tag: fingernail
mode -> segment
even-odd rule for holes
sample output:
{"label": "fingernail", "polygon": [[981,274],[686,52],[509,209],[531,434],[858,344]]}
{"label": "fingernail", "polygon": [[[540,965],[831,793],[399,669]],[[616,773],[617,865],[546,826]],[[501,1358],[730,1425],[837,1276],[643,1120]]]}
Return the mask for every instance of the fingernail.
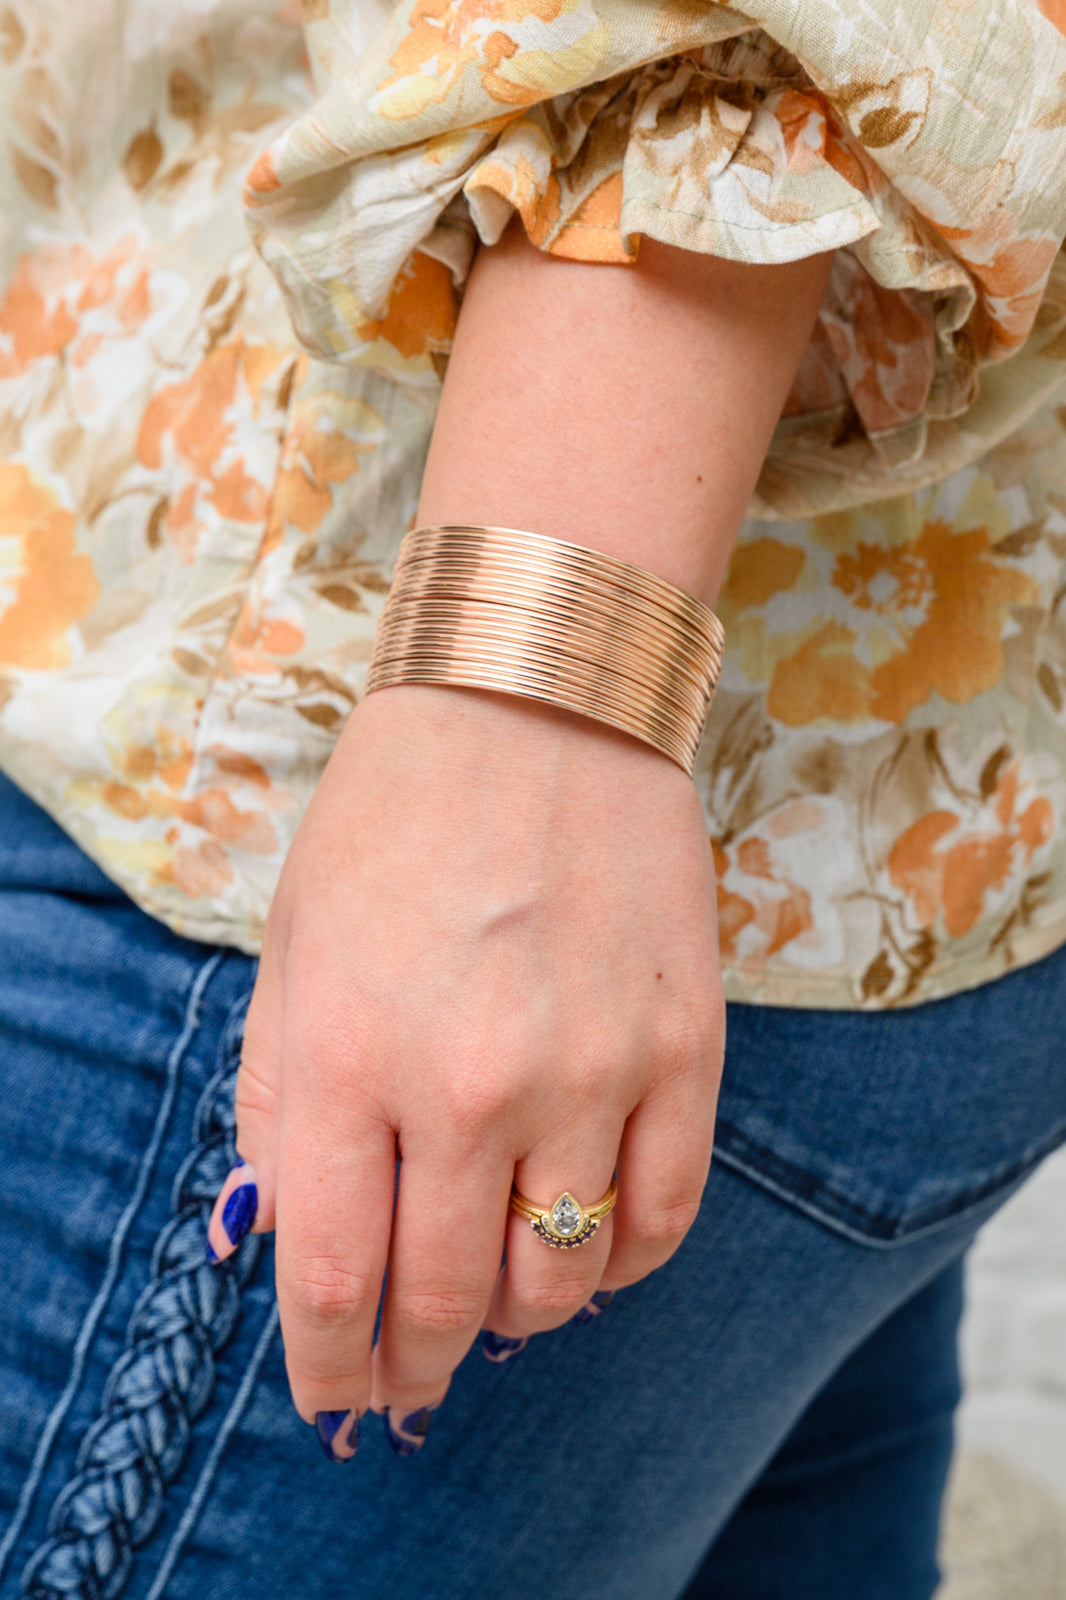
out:
{"label": "fingernail", "polygon": [[384,1410],[384,1419],[388,1443],[396,1454],[402,1457],[409,1457],[421,1450],[432,1419],[432,1409],[426,1406],[407,1414],[398,1424],[394,1423],[391,1407]]}
{"label": "fingernail", "polygon": [[341,1464],[351,1460],[356,1454],[359,1438],[359,1412],[353,1409],[318,1412],[315,1417],[315,1428],[323,1451],[328,1460]]}
{"label": "fingernail", "polygon": [[585,1305],[575,1315],[572,1319],[574,1323],[579,1325],[589,1322],[599,1315],[610,1304],[614,1297],[616,1291],[596,1291]]}
{"label": "fingernail", "polygon": [[528,1342],[527,1338],[510,1338],[486,1331],[482,1348],[486,1359],[498,1364],[509,1360],[518,1355],[525,1347]]}
{"label": "fingernail", "polygon": [[208,1226],[205,1252],[208,1263],[217,1264],[233,1254],[252,1229],[258,1206],[258,1194],[254,1168],[246,1163],[241,1163],[230,1171],[214,1205]]}

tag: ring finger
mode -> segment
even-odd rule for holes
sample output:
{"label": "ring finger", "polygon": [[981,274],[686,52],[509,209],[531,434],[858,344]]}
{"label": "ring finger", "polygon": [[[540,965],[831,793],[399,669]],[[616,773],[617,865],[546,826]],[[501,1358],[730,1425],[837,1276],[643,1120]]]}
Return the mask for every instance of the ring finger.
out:
{"label": "ring finger", "polygon": [[[613,1220],[609,1214],[583,1242],[569,1245],[564,1239],[548,1245],[528,1219],[511,1210],[508,1223],[505,1265],[485,1324],[495,1333],[511,1338],[520,1338],[561,1325],[585,1304],[598,1287],[610,1253]],[[580,1140],[560,1138],[540,1146],[516,1164],[515,1187],[539,1209],[548,1214],[566,1193],[586,1212],[607,1194],[625,1122],[619,1117],[583,1128]],[[575,1220],[565,1204],[555,1215],[564,1236]]]}

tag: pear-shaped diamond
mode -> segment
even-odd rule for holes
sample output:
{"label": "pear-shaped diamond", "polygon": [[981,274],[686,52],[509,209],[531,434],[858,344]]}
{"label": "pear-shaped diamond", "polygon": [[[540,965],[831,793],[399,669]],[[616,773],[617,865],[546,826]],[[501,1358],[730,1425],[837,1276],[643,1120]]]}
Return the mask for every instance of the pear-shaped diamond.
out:
{"label": "pear-shaped diamond", "polygon": [[550,1214],[551,1224],[556,1233],[563,1237],[569,1237],[578,1232],[582,1225],[582,1214],[581,1209],[569,1193],[564,1193],[555,1203]]}

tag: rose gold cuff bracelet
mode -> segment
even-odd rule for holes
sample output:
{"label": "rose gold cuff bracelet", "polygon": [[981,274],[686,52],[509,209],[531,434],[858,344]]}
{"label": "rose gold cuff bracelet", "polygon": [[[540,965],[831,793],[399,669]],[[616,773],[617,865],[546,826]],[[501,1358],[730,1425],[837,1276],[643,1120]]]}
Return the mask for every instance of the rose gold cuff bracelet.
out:
{"label": "rose gold cuff bracelet", "polygon": [[402,541],[390,593],[377,632],[366,683],[366,693],[400,683],[422,682],[485,688],[535,698],[602,721],[655,747],[692,775],[696,752],[720,670],[724,637],[720,622],[706,606],[673,585],[641,568],[566,541],[509,529],[451,526],[414,529]]}

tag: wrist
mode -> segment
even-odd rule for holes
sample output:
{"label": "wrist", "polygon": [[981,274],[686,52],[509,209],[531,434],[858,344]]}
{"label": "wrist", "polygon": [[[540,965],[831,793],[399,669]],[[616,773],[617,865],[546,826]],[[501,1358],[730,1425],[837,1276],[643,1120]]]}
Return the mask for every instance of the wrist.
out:
{"label": "wrist", "polygon": [[648,774],[666,788],[692,789],[682,770],[651,747],[614,728],[560,707],[521,696],[465,686],[414,683],[394,685],[385,693],[367,695],[356,708],[340,741],[388,746],[390,763],[400,763],[413,781],[425,782],[430,772],[434,782],[497,791],[507,804],[525,804],[532,794],[543,801],[565,781],[573,791],[642,783]]}

